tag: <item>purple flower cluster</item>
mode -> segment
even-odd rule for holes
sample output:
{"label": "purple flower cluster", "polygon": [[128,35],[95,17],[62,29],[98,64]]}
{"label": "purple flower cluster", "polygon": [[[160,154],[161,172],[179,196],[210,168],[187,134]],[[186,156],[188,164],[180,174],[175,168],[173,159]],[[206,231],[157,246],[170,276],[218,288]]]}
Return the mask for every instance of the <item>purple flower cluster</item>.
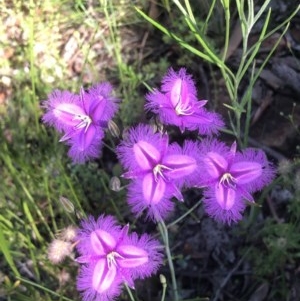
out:
{"label": "purple flower cluster", "polygon": [[[125,170],[123,177],[131,180],[128,186],[128,202],[134,214],[138,216],[144,211],[152,219],[158,221],[167,217],[174,207],[173,197],[183,202],[182,189],[194,187],[204,188],[204,208],[209,215],[219,221],[229,223],[239,221],[246,206],[245,200],[254,202],[253,193],[261,189],[274,178],[274,170],[262,150],[247,149],[242,152],[237,152],[235,142],[230,149],[225,144],[214,139],[211,136],[224,126],[222,119],[217,113],[210,112],[205,109],[206,100],[198,101],[195,83],[190,75],[183,68],[176,72],[171,68],[162,80],[161,90],[156,89],[147,95],[145,109],[157,114],[162,124],[178,126],[181,131],[188,130],[195,130],[199,133],[210,135],[210,139],[205,139],[201,142],[185,141],[182,146],[176,143],[169,143],[169,137],[167,133],[155,133],[150,125],[139,125],[130,129],[125,137],[116,150],[119,159]],[[99,156],[105,129],[109,121],[114,115],[118,107],[117,100],[112,95],[112,86],[106,82],[92,87],[87,91],[81,90],[79,96],[68,91],[54,91],[43,104],[47,111],[43,118],[44,123],[55,127],[63,135],[60,141],[66,141],[70,146],[69,155],[74,162],[81,163],[89,159]]]}
{"label": "purple flower cluster", "polygon": [[102,83],[92,87],[87,91],[81,89],[80,94],[74,94],[68,91],[64,91],[56,90],[49,96],[48,100],[42,103],[47,112],[43,117],[43,122],[56,128],[59,132],[64,134],[59,141],[64,141],[70,146],[69,155],[75,163],[82,163],[91,158],[95,158],[99,156],[101,151],[101,145],[104,134],[104,130],[107,126],[108,121],[111,120],[118,108],[117,99],[112,96],[112,86],[108,83]]}
{"label": "purple flower cluster", "polygon": [[147,209],[148,216],[156,220],[166,217],[173,208],[173,204],[170,199],[174,196],[179,200],[183,202],[183,197],[180,190],[185,185],[191,186],[199,171],[197,164],[197,159],[195,150],[196,144],[191,141],[186,141],[182,148],[176,143],[169,144],[169,138],[167,134],[154,133],[152,128],[147,125],[140,125],[128,131],[127,137],[121,143],[117,149],[117,153],[121,163],[128,171],[122,176],[133,180],[129,186],[128,202],[135,214],[139,215],[143,210]]}
{"label": "purple flower cluster", "polygon": [[[145,211],[148,218],[158,221],[165,219],[174,208],[173,197],[183,202],[182,189],[195,187],[203,189],[203,203],[207,214],[216,220],[229,224],[240,221],[247,202],[254,202],[253,194],[271,182],[275,175],[274,168],[267,159],[264,151],[248,148],[239,153],[235,142],[230,147],[212,137],[224,126],[222,119],[217,113],[210,112],[205,109],[206,100],[198,101],[195,83],[182,67],[177,74],[172,68],[163,79],[161,90],[154,90],[146,96],[147,101],[145,109],[158,115],[162,124],[178,126],[181,131],[190,130],[210,136],[200,141],[185,140],[182,145],[171,143],[168,133],[155,132],[151,126],[141,124],[129,129],[123,140],[116,149],[116,153],[125,171],[123,177],[130,180],[128,187],[128,202],[133,213],[138,216]],[[139,237],[135,233],[128,234],[129,226],[120,227],[112,216],[101,215],[97,220],[91,217],[83,221],[76,237],[79,256],[76,260],[82,265],[77,281],[77,288],[82,294],[84,301],[110,301],[119,294],[124,283],[133,289],[136,278],[144,278],[156,272],[162,261],[161,247],[158,241],[145,234]],[[43,117],[44,123],[55,127],[62,135],[60,141],[64,141],[70,146],[69,155],[77,164],[100,155],[102,140],[104,136],[104,130],[118,109],[118,100],[112,96],[112,87],[108,82],[92,86],[88,91],[81,90],[79,95],[66,91],[54,91],[44,103],[47,112]]]}
{"label": "purple flower cluster", "polygon": [[142,279],[156,272],[162,261],[161,247],[160,243],[144,233],[139,239],[137,233],[128,234],[129,226],[120,227],[112,216],[105,216],[101,215],[97,220],[91,217],[82,221],[81,227],[78,231],[77,238],[78,242],[77,249],[80,255],[76,260],[82,265],[77,281],[77,288],[82,294],[84,301],[108,301],[119,295],[123,283],[134,289],[134,281],[139,278]]}
{"label": "purple flower cluster", "polygon": [[[211,138],[205,139],[201,142],[185,141],[182,147],[175,143],[169,144],[169,138],[167,134],[153,133],[150,126],[140,125],[131,129],[126,137],[117,149],[117,153],[121,163],[126,171],[124,177],[132,180],[128,189],[128,202],[135,214],[139,215],[143,210],[147,210],[147,216],[155,220],[165,219],[173,209],[174,205],[171,201],[172,196],[183,202],[181,188],[199,187],[204,189],[204,207],[209,216],[217,220],[229,224],[241,220],[246,206],[245,201],[254,202],[253,193],[261,189],[274,178],[274,170],[262,150],[246,149],[241,153],[236,151],[236,142],[229,148],[223,143]],[[207,101],[198,101],[195,85],[190,75],[187,74],[185,69],[180,69],[178,74],[171,68],[162,81],[161,91],[155,90],[146,96],[147,102],[144,108],[158,114],[161,123],[178,126],[181,130],[196,130],[201,134],[213,134],[223,127],[223,121],[218,114],[209,112],[203,108]]]}
{"label": "purple flower cluster", "polygon": [[213,218],[224,223],[230,224],[242,220],[242,213],[246,207],[245,201],[254,202],[253,193],[260,190],[266,185],[270,183],[274,177],[274,169],[266,157],[263,151],[249,148],[241,152],[236,152],[236,143],[229,147],[215,139],[205,139],[201,142],[185,141],[182,148],[176,143],[168,144],[168,134],[153,133],[151,126],[141,125],[130,130],[127,136],[119,146],[117,152],[121,163],[127,171],[122,176],[132,180],[128,188],[128,202],[134,214],[138,216],[146,209],[148,217],[158,221],[167,217],[174,208],[174,204],[171,200],[172,196],[183,202],[181,190],[183,186],[187,188],[194,187],[204,188],[204,197],[203,201],[206,212]]}

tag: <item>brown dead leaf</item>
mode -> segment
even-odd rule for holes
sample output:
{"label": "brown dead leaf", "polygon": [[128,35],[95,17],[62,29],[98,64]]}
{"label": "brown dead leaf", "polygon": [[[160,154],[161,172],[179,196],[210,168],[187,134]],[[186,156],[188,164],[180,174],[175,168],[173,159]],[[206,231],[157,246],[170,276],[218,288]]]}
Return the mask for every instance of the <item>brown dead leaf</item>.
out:
{"label": "brown dead leaf", "polygon": [[[269,37],[262,42],[260,50],[261,54],[262,52],[267,53],[271,51],[271,50],[280,38],[280,34],[279,33],[275,33]],[[282,51],[282,50],[287,48],[287,45],[285,40],[283,39],[282,38],[276,49],[276,51],[277,53]],[[260,34],[256,34],[252,36],[250,36],[249,41],[249,45],[252,46],[258,41],[259,41]]]}
{"label": "brown dead leaf", "polygon": [[251,125],[254,125],[262,115],[265,110],[270,106],[273,101],[273,92],[269,90],[267,93],[267,94],[262,100],[260,105],[256,110],[253,116],[251,121]]}
{"label": "brown dead leaf", "polygon": [[300,88],[299,84],[300,80],[300,72],[296,70],[297,66],[297,64],[294,68],[294,66],[289,66],[285,60],[279,59],[275,59],[273,65],[272,64],[272,69],[276,76],[277,76],[284,82],[286,86],[293,89],[296,93],[300,95]]}
{"label": "brown dead leaf", "polygon": [[269,284],[266,282],[264,282],[264,283],[257,288],[257,289],[252,295],[249,300],[250,301],[261,301],[265,300],[266,297],[268,293],[269,289]]}
{"label": "brown dead leaf", "polygon": [[275,90],[276,90],[282,86],[283,86],[283,81],[278,77],[271,71],[266,69],[265,69],[261,72],[260,76],[267,84]]}

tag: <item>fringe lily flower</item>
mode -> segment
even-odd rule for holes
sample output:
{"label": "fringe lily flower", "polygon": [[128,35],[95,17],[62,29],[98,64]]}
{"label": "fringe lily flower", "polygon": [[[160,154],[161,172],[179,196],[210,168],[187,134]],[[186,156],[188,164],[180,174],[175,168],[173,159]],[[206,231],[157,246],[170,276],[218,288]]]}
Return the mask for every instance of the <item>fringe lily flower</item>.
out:
{"label": "fringe lily flower", "polygon": [[170,200],[173,196],[182,201],[184,200],[180,190],[183,185],[191,186],[193,180],[197,171],[197,159],[194,151],[196,144],[190,141],[186,142],[182,149],[177,143],[169,144],[168,134],[153,133],[151,126],[141,125],[130,130],[127,137],[116,150],[121,163],[127,171],[123,176],[134,181],[129,186],[129,194],[128,201],[134,213],[138,215],[145,209],[147,209],[148,216],[156,220],[166,217],[169,212],[173,209],[173,204]]}
{"label": "fringe lily flower", "polygon": [[83,264],[77,280],[77,288],[82,294],[84,301],[108,301],[113,299],[120,294],[123,282],[134,289],[134,279],[148,277],[156,271],[162,262],[162,255],[159,250],[161,248],[160,243],[144,233],[139,239],[136,233],[128,234],[128,225],[122,228],[117,224],[115,219],[111,216],[102,216],[96,220],[92,217],[82,222],[77,237],[78,240],[77,249],[80,255],[76,261]]}
{"label": "fringe lily flower", "polygon": [[204,206],[208,214],[215,219],[229,224],[236,222],[242,219],[241,213],[245,210],[245,200],[254,202],[252,194],[256,191],[260,190],[266,185],[270,183],[274,176],[274,170],[272,166],[268,161],[263,151],[249,148],[241,152],[236,152],[236,142],[229,148],[222,143],[215,140],[208,140],[203,142],[200,148],[201,157],[202,175],[200,178],[201,186],[205,186],[204,195]]}
{"label": "fringe lily flower", "polygon": [[224,126],[222,119],[217,113],[208,112],[204,107],[207,102],[206,100],[199,101],[197,98],[197,93],[196,88],[191,76],[187,74],[185,69],[181,68],[177,74],[171,67],[165,76],[162,81],[161,91],[155,90],[147,95],[146,98],[147,102],[145,106],[146,110],[152,111],[153,113],[158,114],[160,121],[164,124],[174,125],[179,127],[182,132],[186,129],[191,130],[198,130],[199,134],[208,134],[217,133],[219,129]]}
{"label": "fringe lily flower", "polygon": [[100,155],[101,143],[104,136],[104,130],[118,108],[117,101],[112,95],[112,86],[108,83],[102,83],[92,87],[87,91],[81,90],[79,96],[68,91],[55,90],[43,104],[47,111],[42,118],[44,123],[55,127],[58,131],[64,133],[59,141],[64,141],[71,146],[68,155],[77,163],[82,163],[90,158],[94,158]]}

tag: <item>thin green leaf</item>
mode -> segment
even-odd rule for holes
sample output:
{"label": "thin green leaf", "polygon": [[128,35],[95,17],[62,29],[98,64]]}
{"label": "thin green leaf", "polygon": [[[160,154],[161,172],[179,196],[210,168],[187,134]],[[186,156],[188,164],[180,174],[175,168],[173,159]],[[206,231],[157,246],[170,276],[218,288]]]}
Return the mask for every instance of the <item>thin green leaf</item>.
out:
{"label": "thin green leaf", "polygon": [[212,13],[216,3],[216,0],[213,0],[208,13],[202,29],[201,31],[204,33],[206,32],[208,25],[209,22],[212,15]]}
{"label": "thin green leaf", "polygon": [[253,20],[253,26],[256,23],[261,16],[265,10],[266,8],[269,4],[271,0],[265,0],[264,4],[262,5],[260,9],[255,16]]}
{"label": "thin green leaf", "polygon": [[[291,15],[279,25],[275,27],[275,28],[265,35],[263,39],[260,41],[257,42],[262,42],[269,38],[271,36],[276,32],[286,25],[286,24],[290,22],[293,17],[298,13],[300,9],[300,5],[297,6],[297,7]],[[257,45],[253,45],[248,51],[248,53],[251,53],[255,47]]]}
{"label": "thin green leaf", "polygon": [[245,110],[238,104],[235,105],[237,106],[232,106],[225,103],[223,103],[224,106],[230,109],[235,112],[240,113],[245,113]]}
{"label": "thin green leaf", "polygon": [[213,63],[215,62],[207,55],[202,52],[191,46],[187,43],[185,42],[176,35],[168,30],[160,24],[148,16],[138,8],[136,7],[135,6],[136,11],[147,21],[165,34],[169,37],[172,38],[182,46],[198,56],[202,58],[208,62]]}
{"label": "thin green leaf", "polygon": [[1,223],[0,224],[0,249],[4,256],[8,264],[13,272],[14,272],[15,276],[20,276],[20,275],[15,265],[10,252],[9,242],[5,239]]}
{"label": "thin green leaf", "polygon": [[[283,32],[280,36],[275,44],[260,67],[256,73],[253,77],[241,101],[241,103],[246,104],[247,102],[247,98],[249,95],[250,91],[252,91],[254,85],[261,73],[267,63],[274,52],[278,46],[278,45],[286,32],[288,30],[289,24],[287,24],[287,25]],[[247,142],[246,139],[245,141]],[[246,128],[247,130],[247,127]]]}
{"label": "thin green leaf", "polygon": [[[18,183],[24,192],[26,196],[28,201],[31,203],[40,219],[42,220],[44,225],[47,229],[49,233],[53,238],[54,236],[54,235],[44,217],[41,211],[34,201],[34,199],[27,188],[27,187],[19,176],[17,171],[12,163],[11,158],[8,156],[3,155],[5,154],[0,154],[8,169],[10,170],[11,174],[16,182]],[[5,150],[7,154],[8,153],[6,144],[5,146]]]}
{"label": "thin green leaf", "polygon": [[247,30],[248,32],[248,25],[247,20],[244,13],[244,1],[238,0],[236,0],[237,9],[240,21],[241,21],[241,28],[243,36],[244,38],[246,35]]}
{"label": "thin green leaf", "polygon": [[225,15],[225,40],[223,53],[222,57],[222,61],[225,62],[227,55],[228,48],[229,44],[230,32],[230,15],[229,0],[227,1],[223,0],[225,1],[222,1],[223,6]]}
{"label": "thin green leaf", "polygon": [[23,209],[26,216],[35,235],[37,239],[41,242],[43,241],[43,239],[38,230],[36,226],[35,222],[28,206],[27,202],[23,202]]}
{"label": "thin green leaf", "polygon": [[196,21],[194,16],[190,5],[189,0],[185,0],[185,4],[187,9],[187,13],[190,19],[193,23],[194,24],[196,25]]}
{"label": "thin green leaf", "polygon": [[248,0],[248,21],[247,19],[248,27],[248,34],[249,34],[254,24],[254,5],[253,0]]}
{"label": "thin green leaf", "polygon": [[12,225],[11,221],[4,217],[5,216],[0,215],[0,221],[3,225],[1,226],[12,229],[13,227],[13,223]]}
{"label": "thin green leaf", "polygon": [[[260,48],[262,41],[266,33],[267,28],[270,20],[271,12],[271,8],[268,12],[266,19],[266,20],[262,29],[258,42],[255,43],[255,47],[252,52],[250,58],[248,58],[246,63],[243,68],[240,74],[237,74],[237,77],[239,81],[243,78],[244,75],[247,71],[250,65],[253,61]],[[243,107],[246,104],[242,102],[241,103]]]}
{"label": "thin green leaf", "polygon": [[[269,53],[260,67],[256,73],[252,81],[251,81],[249,86],[248,89],[253,89],[254,84],[259,76],[272,55],[278,46],[281,40],[287,31],[289,27],[290,24],[287,24],[286,27],[283,32],[280,36],[277,41],[274,45]],[[243,99],[242,102],[244,102]]]}
{"label": "thin green leaf", "polygon": [[38,288],[43,291],[47,292],[53,295],[54,296],[61,298],[61,300],[71,301],[75,301],[74,300],[61,295],[43,286],[24,278],[23,278],[19,276],[17,278],[24,283],[26,283],[34,287]]}
{"label": "thin green leaf", "polygon": [[177,6],[183,15],[186,16],[188,15],[187,11],[185,10],[181,3],[177,0],[173,0],[173,1]]}
{"label": "thin green leaf", "polygon": [[168,12],[169,14],[171,10],[169,0],[162,0],[163,4],[163,5],[166,9]]}

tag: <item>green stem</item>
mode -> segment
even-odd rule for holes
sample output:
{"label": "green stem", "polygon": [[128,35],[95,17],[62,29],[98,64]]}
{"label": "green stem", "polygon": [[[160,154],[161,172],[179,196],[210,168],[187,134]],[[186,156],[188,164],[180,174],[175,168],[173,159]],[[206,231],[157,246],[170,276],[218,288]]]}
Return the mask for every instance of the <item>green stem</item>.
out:
{"label": "green stem", "polygon": [[202,203],[202,199],[201,199],[193,206],[181,216],[177,219],[171,223],[167,225],[167,228],[169,228],[173,226],[179,222],[191,213]]}
{"label": "green stem", "polygon": [[208,23],[212,15],[214,7],[215,7],[216,1],[217,0],[213,0],[208,13],[203,27],[202,30],[203,33],[206,33],[208,25]]}
{"label": "green stem", "polygon": [[130,289],[126,283],[124,283],[126,289],[128,294],[131,301],[135,301],[135,299]]}
{"label": "green stem", "polygon": [[225,43],[224,48],[223,55],[222,59],[224,63],[225,62],[227,54],[229,44],[230,30],[230,14],[229,5],[229,1],[224,1],[224,5],[225,21]]}
{"label": "green stem", "polygon": [[163,239],[165,245],[165,249],[167,257],[169,267],[171,276],[172,282],[173,295],[174,301],[179,301],[179,299],[177,285],[174,267],[172,259],[172,257],[169,245],[168,230],[163,220],[160,220],[158,224],[158,227],[161,235]]}
{"label": "green stem", "polygon": [[162,275],[161,273],[160,278],[162,285],[163,290],[162,293],[161,301],[164,301],[165,299],[166,293],[167,283],[165,278],[164,275]]}

